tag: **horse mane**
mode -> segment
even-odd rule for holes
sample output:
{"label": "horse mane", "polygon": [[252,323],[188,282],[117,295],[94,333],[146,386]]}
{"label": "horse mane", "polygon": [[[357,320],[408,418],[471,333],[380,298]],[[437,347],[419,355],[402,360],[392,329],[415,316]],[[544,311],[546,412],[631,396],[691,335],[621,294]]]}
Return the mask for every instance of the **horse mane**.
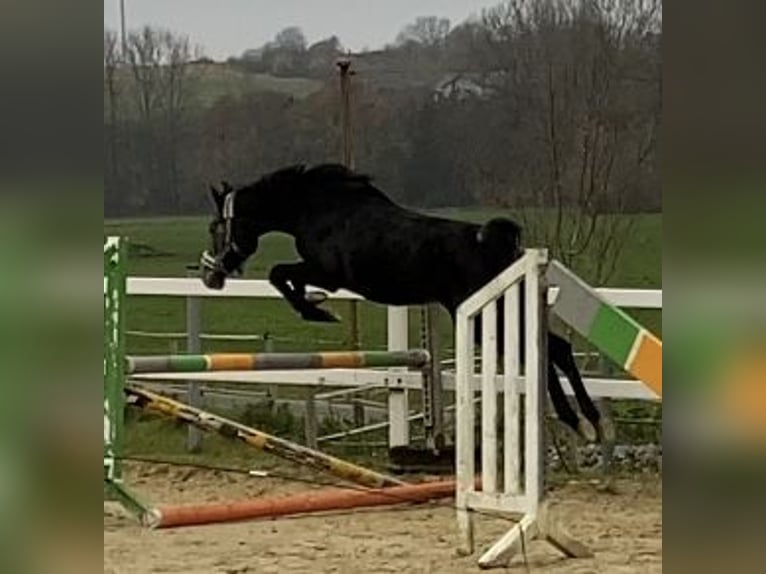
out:
{"label": "horse mane", "polygon": [[329,163],[320,164],[309,169],[305,172],[306,177],[318,182],[341,182],[356,183],[365,185],[369,185],[372,180],[371,176],[354,171],[341,164]]}
{"label": "horse mane", "polygon": [[361,194],[365,197],[383,200],[387,202],[392,202],[384,193],[372,185],[372,177],[366,174],[354,171],[341,164],[333,163],[324,163],[309,167],[304,164],[296,164],[282,168],[267,174],[257,181],[244,187],[243,190],[258,188],[265,189],[289,186],[305,189],[324,190],[333,195],[347,193],[352,194],[358,198]]}

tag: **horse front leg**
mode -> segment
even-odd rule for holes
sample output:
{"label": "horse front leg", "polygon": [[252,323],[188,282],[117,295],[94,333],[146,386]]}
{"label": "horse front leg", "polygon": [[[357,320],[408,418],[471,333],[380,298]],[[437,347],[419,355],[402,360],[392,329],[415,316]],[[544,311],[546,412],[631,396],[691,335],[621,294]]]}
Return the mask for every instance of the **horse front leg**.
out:
{"label": "horse front leg", "polygon": [[311,284],[321,288],[333,291],[337,289],[317,273],[313,273],[310,267],[304,262],[288,264],[277,264],[271,270],[269,278],[271,283],[300,315],[304,320],[318,322],[338,322],[339,318],[332,313],[319,307],[317,302],[310,299],[306,292],[306,285]]}

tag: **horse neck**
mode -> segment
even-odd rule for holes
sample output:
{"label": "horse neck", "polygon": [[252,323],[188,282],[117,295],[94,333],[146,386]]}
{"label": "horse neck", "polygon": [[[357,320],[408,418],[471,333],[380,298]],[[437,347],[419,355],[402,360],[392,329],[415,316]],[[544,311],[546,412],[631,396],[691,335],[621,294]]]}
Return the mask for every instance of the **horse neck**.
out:
{"label": "horse neck", "polygon": [[259,235],[274,232],[293,234],[300,230],[304,214],[308,214],[314,210],[306,205],[299,195],[288,192],[278,195],[274,195],[275,201],[265,204],[256,202],[252,203],[245,202],[239,215],[254,222]]}

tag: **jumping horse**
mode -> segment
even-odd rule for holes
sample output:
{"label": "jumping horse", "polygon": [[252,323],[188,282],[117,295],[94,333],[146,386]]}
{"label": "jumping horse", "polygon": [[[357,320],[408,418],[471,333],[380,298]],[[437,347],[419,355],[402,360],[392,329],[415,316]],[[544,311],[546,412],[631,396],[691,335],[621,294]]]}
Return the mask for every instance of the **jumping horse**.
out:
{"label": "jumping horse", "polygon": [[[202,279],[207,288],[222,289],[227,277],[240,274],[247,259],[256,253],[260,237],[270,232],[282,232],[293,236],[301,262],[275,264],[270,271],[269,280],[304,321],[337,322],[336,316],[319,306],[321,300],[305,290],[308,285],[332,292],[342,288],[355,292],[373,302],[388,305],[420,305],[435,303],[442,305],[454,319],[458,305],[522,255],[521,229],[510,219],[495,218],[482,225],[424,215],[399,206],[373,185],[369,177],[336,164],[324,164],[309,168],[299,165],[275,171],[250,184],[236,188],[224,182],[221,189],[210,187],[217,212],[210,225],[211,249],[202,253]],[[590,441],[602,438],[600,415],[587,393],[575,363],[570,343],[554,333],[548,332],[548,391],[559,419],[582,437]],[[566,398],[554,366],[558,366],[569,380],[587,424],[575,412]]]}

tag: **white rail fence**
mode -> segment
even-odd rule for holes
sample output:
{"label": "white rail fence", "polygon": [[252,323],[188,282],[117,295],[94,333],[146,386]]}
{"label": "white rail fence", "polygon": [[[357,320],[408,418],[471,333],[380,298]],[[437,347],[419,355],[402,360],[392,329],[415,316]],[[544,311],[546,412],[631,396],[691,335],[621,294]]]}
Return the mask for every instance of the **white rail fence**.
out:
{"label": "white rail fence", "polygon": [[[335,391],[340,388],[350,395],[361,390],[386,389],[388,396],[388,420],[354,430],[318,438],[321,442],[387,427],[389,446],[409,445],[410,441],[410,422],[420,418],[410,411],[408,391],[420,391],[422,387],[422,374],[404,369],[372,370],[368,369],[335,369],[327,370],[178,373],[142,375],[133,378],[149,381],[160,382],[225,383],[304,386]],[[127,296],[182,297],[187,301],[187,332],[158,333],[143,331],[130,331],[132,335],[141,337],[177,339],[185,338],[190,349],[198,349],[202,340],[263,341],[264,335],[231,334],[205,334],[200,331],[199,299],[207,298],[282,299],[281,295],[267,280],[229,280],[221,291],[207,289],[197,278],[129,277],[127,281]],[[654,394],[642,383],[633,379],[593,377],[583,377],[590,395],[596,398],[657,400]],[[662,309],[662,290],[647,289],[599,288],[598,292],[610,303],[619,307],[637,309]],[[403,350],[409,348],[409,320],[407,307],[387,307],[387,350]],[[342,290],[327,295],[329,300],[364,300],[361,296],[349,291]],[[445,391],[455,392],[455,373],[446,369],[443,373],[443,384]],[[553,288],[548,291],[548,301],[555,301],[558,289]],[[482,389],[481,375],[472,378],[476,389]],[[499,375],[494,382],[498,389],[503,389],[503,378]],[[190,388],[189,395],[200,399],[198,389]],[[573,394],[567,382],[562,380],[565,391],[569,396]],[[276,334],[268,334],[273,341],[287,340]],[[524,389],[524,379],[520,377],[516,388]]]}

